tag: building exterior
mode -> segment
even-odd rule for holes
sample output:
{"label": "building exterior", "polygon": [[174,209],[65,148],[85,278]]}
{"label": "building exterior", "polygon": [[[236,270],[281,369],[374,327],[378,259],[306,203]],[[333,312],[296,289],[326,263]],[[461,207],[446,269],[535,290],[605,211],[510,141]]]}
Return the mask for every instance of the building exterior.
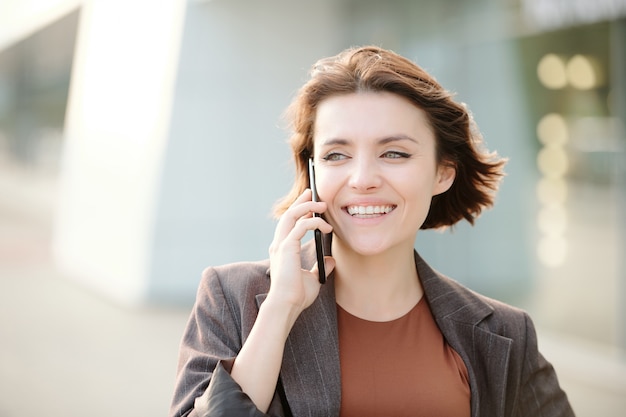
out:
{"label": "building exterior", "polygon": [[474,228],[461,224],[451,232],[424,232],[415,247],[439,269],[479,291],[530,309],[544,326],[612,346],[626,346],[626,264],[625,156],[626,82],[626,0],[419,1],[415,0],[265,1],[167,1],[157,8],[145,0],[4,1],[0,14],[0,95],[0,142],[3,161],[57,180],[54,250],[58,264],[69,277],[125,305],[191,303],[203,267],[213,264],[264,258],[273,233],[272,204],[290,187],[292,172],[281,114],[315,60],[351,45],[372,43],[395,50],[417,61],[470,106],[490,148],[511,159],[496,207],[482,217]]}

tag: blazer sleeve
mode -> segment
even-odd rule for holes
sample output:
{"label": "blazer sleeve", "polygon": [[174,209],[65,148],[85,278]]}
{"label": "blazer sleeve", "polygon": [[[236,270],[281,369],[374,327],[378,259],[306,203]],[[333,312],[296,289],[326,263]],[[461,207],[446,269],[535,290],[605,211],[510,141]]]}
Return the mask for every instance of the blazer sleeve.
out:
{"label": "blazer sleeve", "polygon": [[526,340],[525,353],[522,365],[521,385],[516,410],[514,415],[518,417],[532,416],[537,417],[573,417],[574,413],[565,393],[560,387],[554,368],[542,355],[538,350],[537,335],[532,321],[528,315],[524,314],[526,322]]}
{"label": "blazer sleeve", "polygon": [[[179,351],[178,368],[173,397],[169,417],[208,417],[223,416],[236,417],[240,416],[253,417],[270,416],[259,411],[251,400],[229,374],[233,362],[242,345],[242,329],[240,308],[234,300],[226,296],[221,280],[215,268],[207,268],[204,272],[199,286],[195,303],[182,339]],[[282,408],[279,403],[279,399],[277,394],[268,412],[278,416],[282,415]]]}

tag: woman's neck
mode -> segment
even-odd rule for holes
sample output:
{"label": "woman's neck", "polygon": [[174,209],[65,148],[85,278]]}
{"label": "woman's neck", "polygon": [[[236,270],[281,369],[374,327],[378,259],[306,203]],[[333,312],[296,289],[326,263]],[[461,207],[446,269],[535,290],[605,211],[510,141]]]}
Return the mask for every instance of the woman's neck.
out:
{"label": "woman's neck", "polygon": [[416,271],[413,248],[394,248],[380,254],[364,256],[353,251],[338,242],[334,241],[332,252],[336,262],[335,273],[335,290],[337,303],[344,309],[353,315],[371,321],[389,321],[402,316],[412,309],[422,297],[423,291]]}

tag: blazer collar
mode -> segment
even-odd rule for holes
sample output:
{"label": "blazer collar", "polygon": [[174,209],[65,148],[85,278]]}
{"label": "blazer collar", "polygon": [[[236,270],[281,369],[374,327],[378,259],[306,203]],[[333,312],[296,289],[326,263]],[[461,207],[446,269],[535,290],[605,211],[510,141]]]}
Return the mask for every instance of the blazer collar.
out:
{"label": "blazer collar", "polygon": [[456,322],[472,325],[477,325],[485,318],[493,313],[494,309],[481,298],[471,291],[452,280],[436,272],[415,251],[415,263],[422,286],[433,315],[436,319],[445,320],[452,320]]}

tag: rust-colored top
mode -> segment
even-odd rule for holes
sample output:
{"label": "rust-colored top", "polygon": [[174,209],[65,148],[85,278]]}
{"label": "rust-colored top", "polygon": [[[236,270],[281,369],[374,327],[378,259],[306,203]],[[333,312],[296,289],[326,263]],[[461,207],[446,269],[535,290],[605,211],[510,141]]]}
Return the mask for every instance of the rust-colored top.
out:
{"label": "rust-colored top", "polygon": [[338,306],[338,321],[341,374],[341,406],[340,417],[420,416],[429,417],[470,417],[470,393],[467,369],[459,355],[446,342],[436,324],[426,300],[422,298],[412,310],[400,318],[386,322],[375,322],[361,319],[352,315]]}

